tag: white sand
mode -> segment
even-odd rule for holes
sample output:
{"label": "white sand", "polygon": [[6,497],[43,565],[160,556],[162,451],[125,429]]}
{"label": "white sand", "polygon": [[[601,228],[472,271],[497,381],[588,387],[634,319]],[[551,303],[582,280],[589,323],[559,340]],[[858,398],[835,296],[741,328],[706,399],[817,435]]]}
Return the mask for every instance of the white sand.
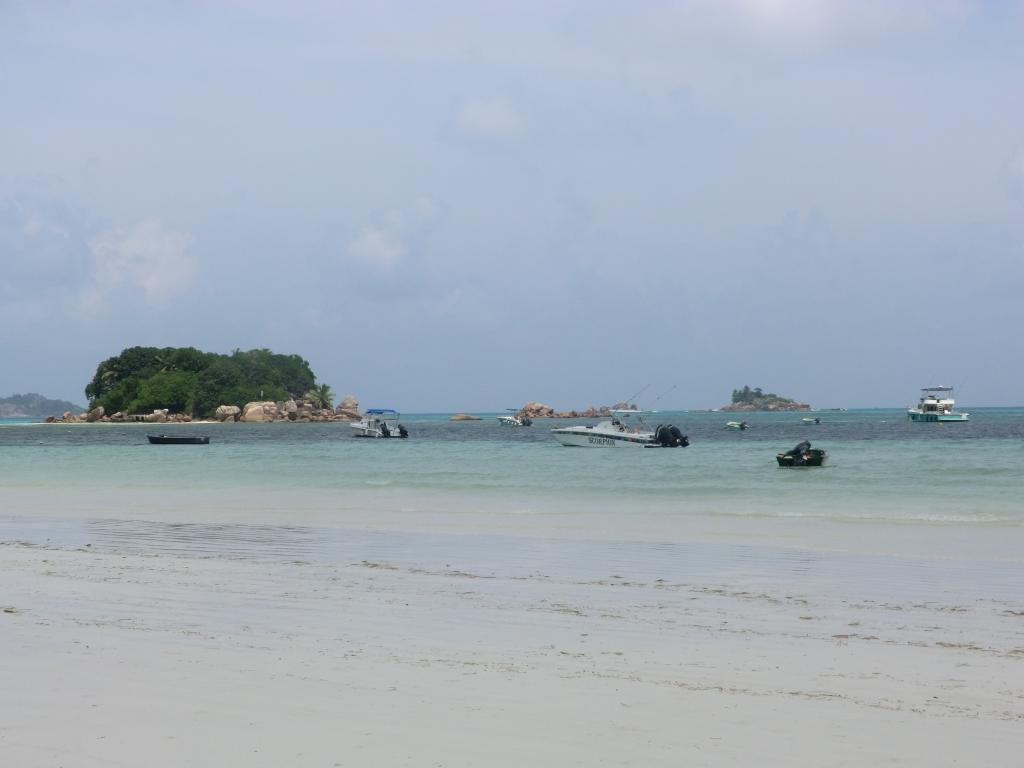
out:
{"label": "white sand", "polygon": [[[489,576],[450,564],[422,568],[407,557],[361,563],[239,558],[183,552],[142,555],[6,543],[0,551],[0,646],[0,763],[4,766],[861,766],[1020,766],[1024,752],[1024,612],[1020,603],[978,597],[962,602],[856,600],[857,589],[781,579],[765,584],[631,580],[622,550],[593,552],[609,561],[606,578],[575,577],[571,563],[548,573]],[[453,551],[473,545],[452,539]],[[551,540],[552,561],[563,556]]]}

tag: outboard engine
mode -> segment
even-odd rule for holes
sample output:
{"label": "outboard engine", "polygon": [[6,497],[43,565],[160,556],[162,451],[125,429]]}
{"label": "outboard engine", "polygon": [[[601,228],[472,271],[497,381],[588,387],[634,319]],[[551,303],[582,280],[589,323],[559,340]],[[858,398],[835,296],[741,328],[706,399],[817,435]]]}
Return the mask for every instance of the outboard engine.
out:
{"label": "outboard engine", "polygon": [[658,425],[654,433],[656,441],[663,447],[687,447],[689,444],[688,438],[682,434],[678,427],[674,425]]}
{"label": "outboard engine", "polygon": [[402,425],[398,423],[399,438],[408,438],[408,432],[406,428]]}
{"label": "outboard engine", "polygon": [[796,446],[785,454],[789,456],[798,456],[811,449],[811,442],[805,440],[796,445]]}
{"label": "outboard engine", "polygon": [[811,442],[806,440],[801,442],[791,450],[786,452],[785,455],[794,458],[794,465],[802,465],[805,463],[804,454],[811,449]]}
{"label": "outboard engine", "polygon": [[672,437],[674,440],[674,445],[677,447],[686,447],[690,444],[687,436],[683,435],[677,426],[671,425],[669,429]]}
{"label": "outboard engine", "polygon": [[525,415],[521,418],[521,422],[523,426],[531,426],[532,424],[532,419]]}

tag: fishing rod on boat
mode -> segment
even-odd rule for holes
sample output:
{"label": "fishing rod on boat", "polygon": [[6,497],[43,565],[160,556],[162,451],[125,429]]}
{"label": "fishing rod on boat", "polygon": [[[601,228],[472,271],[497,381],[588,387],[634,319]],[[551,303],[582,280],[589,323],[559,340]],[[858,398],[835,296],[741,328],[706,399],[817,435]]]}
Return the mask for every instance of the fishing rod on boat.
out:
{"label": "fishing rod on boat", "polygon": [[650,383],[644,387],[629,398],[624,402],[631,404],[635,402],[636,398],[652,386]]}
{"label": "fishing rod on boat", "polygon": [[665,396],[677,388],[677,384],[673,384],[670,388],[666,390],[655,398],[652,404],[656,404],[659,401]]}

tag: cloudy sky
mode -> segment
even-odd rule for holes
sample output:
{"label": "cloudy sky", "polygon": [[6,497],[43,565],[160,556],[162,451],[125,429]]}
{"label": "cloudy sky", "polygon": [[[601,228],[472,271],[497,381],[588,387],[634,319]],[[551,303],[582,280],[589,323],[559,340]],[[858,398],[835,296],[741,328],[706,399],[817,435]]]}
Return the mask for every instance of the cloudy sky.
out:
{"label": "cloudy sky", "polygon": [[959,384],[964,404],[1024,404],[1024,2],[949,0],[743,0],[478,2],[0,2],[0,395],[27,390],[78,401],[98,362],[131,345],[194,346],[213,351],[260,347],[306,356],[320,379],[368,404],[415,410],[497,409],[537,398],[562,408],[613,402],[651,383],[651,393],[677,386],[658,407],[715,407],[746,383],[826,406],[904,405],[927,383]]}

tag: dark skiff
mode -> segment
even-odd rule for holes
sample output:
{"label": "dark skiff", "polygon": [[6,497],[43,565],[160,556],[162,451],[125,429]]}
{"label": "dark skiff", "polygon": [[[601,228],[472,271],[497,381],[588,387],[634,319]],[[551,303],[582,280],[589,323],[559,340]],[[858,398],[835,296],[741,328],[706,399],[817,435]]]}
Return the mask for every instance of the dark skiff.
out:
{"label": "dark skiff", "polygon": [[158,435],[147,435],[149,443],[161,445],[208,445],[210,441],[209,436],[180,436]]}
{"label": "dark skiff", "polygon": [[777,462],[780,467],[821,467],[828,455],[826,451],[818,449],[808,449],[799,453],[788,452],[777,454]]}

